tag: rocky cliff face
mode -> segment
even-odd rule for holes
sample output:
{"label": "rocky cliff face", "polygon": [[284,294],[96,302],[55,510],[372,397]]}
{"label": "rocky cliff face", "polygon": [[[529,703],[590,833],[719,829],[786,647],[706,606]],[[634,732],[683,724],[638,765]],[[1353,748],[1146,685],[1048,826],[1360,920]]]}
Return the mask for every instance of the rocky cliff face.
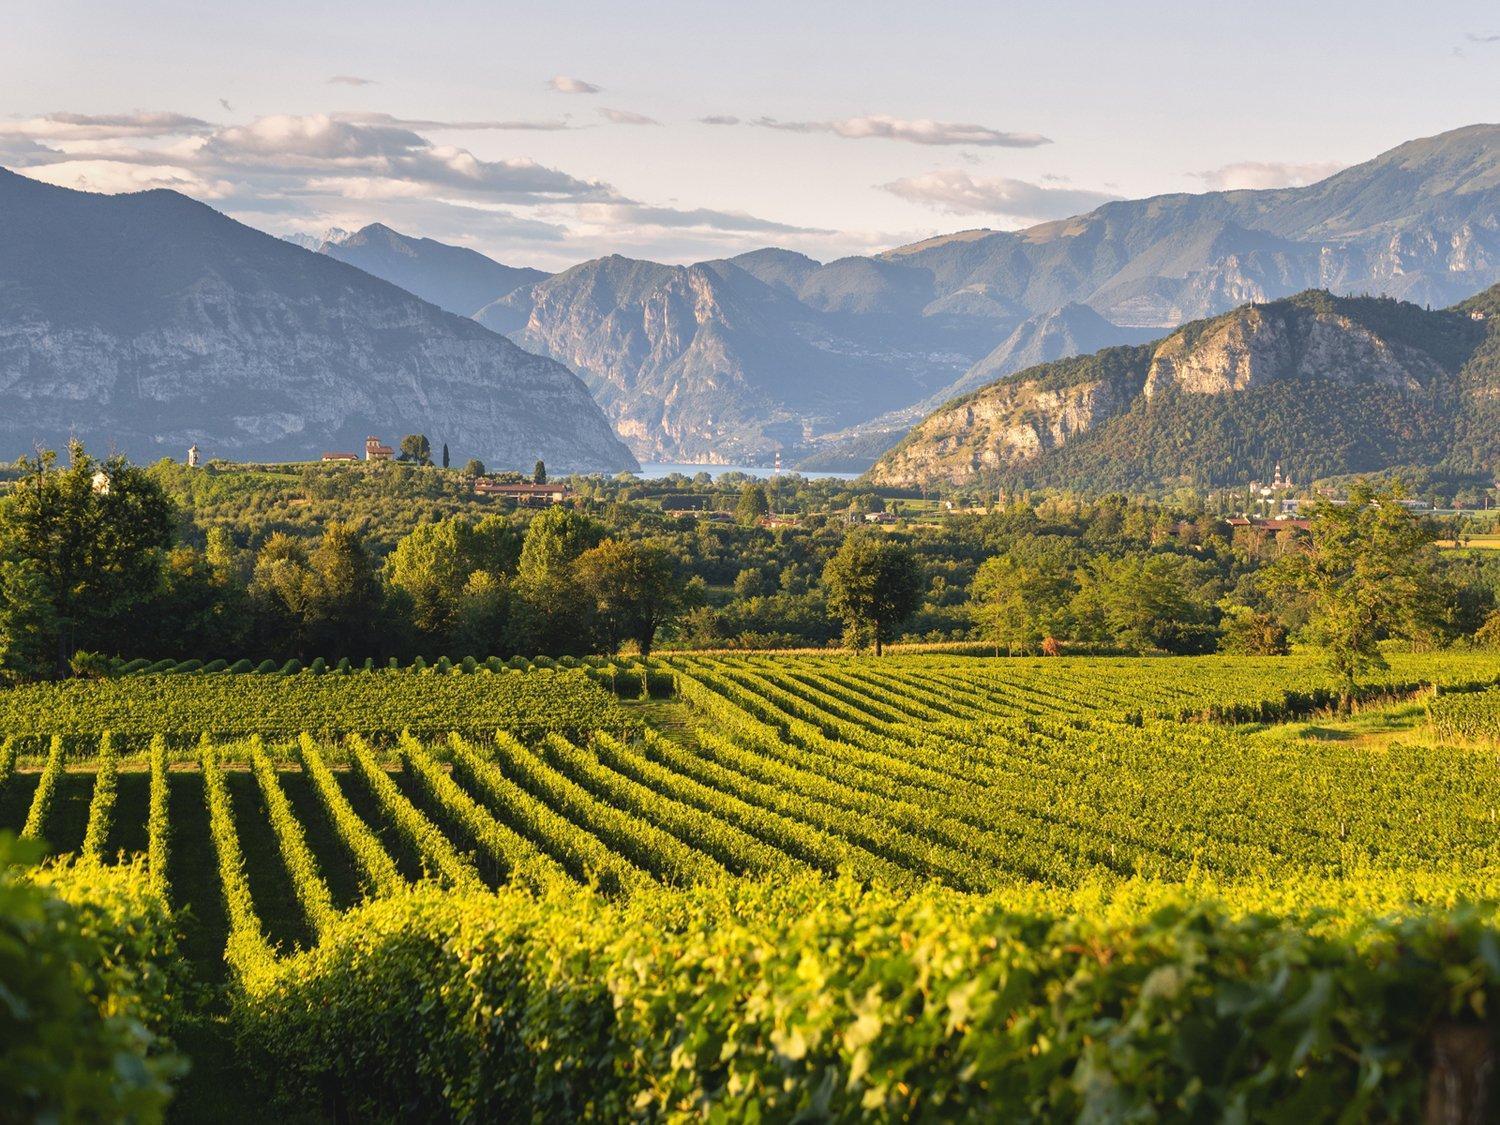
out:
{"label": "rocky cliff face", "polygon": [[1170,388],[1188,394],[1221,394],[1247,390],[1275,379],[1319,379],[1385,387],[1396,392],[1416,392],[1442,374],[1438,365],[1429,357],[1410,347],[1386,339],[1348,317],[1328,310],[1307,315],[1289,315],[1285,306],[1254,306],[1221,320],[1196,339],[1180,332],[1169,337],[1155,349],[1142,392],[1148,401]]}
{"label": "rocky cliff face", "polygon": [[[1500,368],[1486,358],[1487,320],[1472,320],[1469,309],[1431,313],[1389,300],[1341,299],[1315,292],[1190,324],[1153,345],[1109,348],[1096,355],[1038,366],[997,382],[934,411],[877,463],[869,476],[878,483],[907,486],[944,481],[960,484],[992,477],[1085,488],[1242,478],[1257,455],[1296,464],[1301,475],[1370,471],[1395,464],[1432,464],[1454,454],[1500,383]],[[1490,449],[1500,437],[1476,443]]]}
{"label": "rocky cliff face", "polygon": [[586,263],[511,296],[480,315],[481,322],[503,325],[526,347],[559,360],[580,374],[630,447],[642,458],[726,462],[767,460],[779,450],[798,448],[819,432],[835,429],[912,400],[930,378],[950,377],[970,361],[965,354],[936,355],[917,346],[893,344],[850,325],[837,315],[810,308],[788,291],[797,271],[762,254],[754,264],[772,278],[767,282],[730,261],[679,267],[612,257]]}
{"label": "rocky cliff face", "polygon": [[369,433],[391,440],[416,431],[496,467],[528,467],[540,456],[555,470],[634,468],[635,463],[578,380],[563,367],[351,267],[251,230],[173,192],[104,197],[58,189],[0,171],[0,418],[0,445],[10,457],[42,442],[56,447],[74,434],[100,450],[115,448],[139,458],[179,454],[194,441],[210,456],[300,459],[331,449],[358,450]]}

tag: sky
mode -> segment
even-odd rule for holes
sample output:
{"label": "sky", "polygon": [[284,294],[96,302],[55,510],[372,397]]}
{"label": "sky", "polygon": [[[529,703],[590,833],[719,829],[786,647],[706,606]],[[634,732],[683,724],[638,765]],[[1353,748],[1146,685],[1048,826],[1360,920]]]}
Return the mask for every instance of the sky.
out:
{"label": "sky", "polygon": [[108,192],[173,187],[272,234],[356,228],[370,222],[478,249],[506,263],[554,269],[608,253],[685,263],[778,244],[826,261],[967,228],[1013,229],[1089,210],[1110,198],[1308,183],[1413,138],[1500,117],[1500,7],[1488,2],[1191,3],[749,2],[386,2],[0,0],[0,165],[59,185]]}

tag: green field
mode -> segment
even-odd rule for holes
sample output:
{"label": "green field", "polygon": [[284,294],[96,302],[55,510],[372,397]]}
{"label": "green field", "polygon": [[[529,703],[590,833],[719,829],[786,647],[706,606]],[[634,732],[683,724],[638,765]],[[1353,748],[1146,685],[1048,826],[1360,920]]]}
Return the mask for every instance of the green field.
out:
{"label": "green field", "polygon": [[[672,698],[618,702],[579,673],[541,671],[153,676],[15,690],[0,698],[12,734],[0,756],[0,826],[44,838],[53,855],[144,856],[142,876],[169,901],[194,980],[171,1031],[193,1064],[176,1097],[181,1119],[372,1117],[695,1118],[707,1115],[1063,1119],[1130,1106],[1184,1121],[1305,1102],[1303,1116],[1320,1121],[1338,1104],[1397,1108],[1423,1096],[1423,1051],[1438,1024],[1499,993],[1500,967],[1482,960],[1490,922],[1456,922],[1453,907],[1500,897],[1500,775],[1493,740],[1500,661],[1483,654],[1396,655],[1368,694],[1417,700],[1351,717],[1323,713],[1339,691],[1313,658],[1008,659],[944,656],[676,656],[656,663],[676,680]],[[1174,1037],[1191,1032],[1228,1053],[1201,1057]]]}

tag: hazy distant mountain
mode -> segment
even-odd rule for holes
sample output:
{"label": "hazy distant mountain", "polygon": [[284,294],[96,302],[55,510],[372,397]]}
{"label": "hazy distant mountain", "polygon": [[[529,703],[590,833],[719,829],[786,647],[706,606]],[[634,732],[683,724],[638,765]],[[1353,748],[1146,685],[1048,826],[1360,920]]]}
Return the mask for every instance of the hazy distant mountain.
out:
{"label": "hazy distant mountain", "polygon": [[1277,462],[1296,480],[1414,466],[1493,472],[1500,459],[1500,289],[1499,285],[1449,311],[1434,311],[1386,298],[1340,298],[1317,290],[1188,324],[1153,344],[1108,349],[1027,369],[946,404],[921,422],[871,470],[871,479],[889,484],[994,482],[1098,491],[1179,485],[1214,486],[1268,474]]}
{"label": "hazy distant mountain", "polygon": [[535,284],[549,276],[541,270],[506,266],[468,248],[449,245],[431,239],[409,237],[376,222],[339,240],[329,240],[318,247],[319,251],[397,285],[447,311],[463,316],[472,316],[492,302],[525,285]]}
{"label": "hazy distant mountain", "polygon": [[209,455],[302,459],[330,449],[359,449],[369,433],[391,440],[415,431],[495,467],[528,467],[540,456],[553,468],[617,470],[636,466],[580,382],[561,366],[327,255],[310,254],[168,190],[109,196],[65,190],[0,170],[0,448],[12,457],[40,441],[57,447],[74,433],[100,451],[115,447],[138,458],[179,455],[194,441]]}
{"label": "hazy distant mountain", "polygon": [[[747,257],[683,267],[611,257],[584,263],[494,303],[479,314],[480,322],[511,335],[524,346],[564,362],[581,376],[637,455],[659,460],[767,461],[777,450],[802,448],[814,433],[843,427],[918,399],[967,368],[978,344],[957,327],[929,331],[895,317],[861,317],[836,308],[842,303],[831,290],[809,300],[806,284],[828,269],[785,251],[761,251]],[[944,330],[954,338],[942,352]]]}
{"label": "hazy distant mountain", "polygon": [[1106,204],[1092,213],[1015,232],[964,231],[882,253],[821,264],[793,251],[766,248],[722,262],[672,267],[614,257],[585,264],[494,301],[478,314],[481,322],[567,364],[585,379],[637,453],[671,458],[764,459],[778,448],[796,457],[860,459],[940,401],[1034,362],[1157,335],[1188,320],[1318,287],[1342,293],[1388,294],[1421,303],[1448,305],[1500,280],[1500,125],[1479,125],[1412,142],[1306,188],[1171,195]]}
{"label": "hazy distant mountain", "polygon": [[351,236],[351,232],[339,227],[327,227],[322,234],[314,234],[299,232],[288,234],[281,236],[284,240],[304,249],[316,252],[322,248],[326,243],[337,243]]}

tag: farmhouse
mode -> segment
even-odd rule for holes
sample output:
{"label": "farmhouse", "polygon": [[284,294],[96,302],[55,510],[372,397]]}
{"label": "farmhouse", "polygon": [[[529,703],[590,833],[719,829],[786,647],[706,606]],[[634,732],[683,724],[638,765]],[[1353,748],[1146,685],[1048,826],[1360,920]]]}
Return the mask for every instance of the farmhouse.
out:
{"label": "farmhouse", "polygon": [[359,456],[355,453],[351,452],[324,452],[321,456],[321,462],[359,462]]}
{"label": "farmhouse", "polygon": [[525,506],[542,506],[565,503],[572,497],[572,491],[563,484],[504,483],[481,477],[475,481],[474,490],[476,495],[487,496],[508,497]]}
{"label": "farmhouse", "polygon": [[366,438],[365,449],[365,461],[391,461],[394,456],[394,450],[390,447],[382,444],[376,436],[370,436]]}

